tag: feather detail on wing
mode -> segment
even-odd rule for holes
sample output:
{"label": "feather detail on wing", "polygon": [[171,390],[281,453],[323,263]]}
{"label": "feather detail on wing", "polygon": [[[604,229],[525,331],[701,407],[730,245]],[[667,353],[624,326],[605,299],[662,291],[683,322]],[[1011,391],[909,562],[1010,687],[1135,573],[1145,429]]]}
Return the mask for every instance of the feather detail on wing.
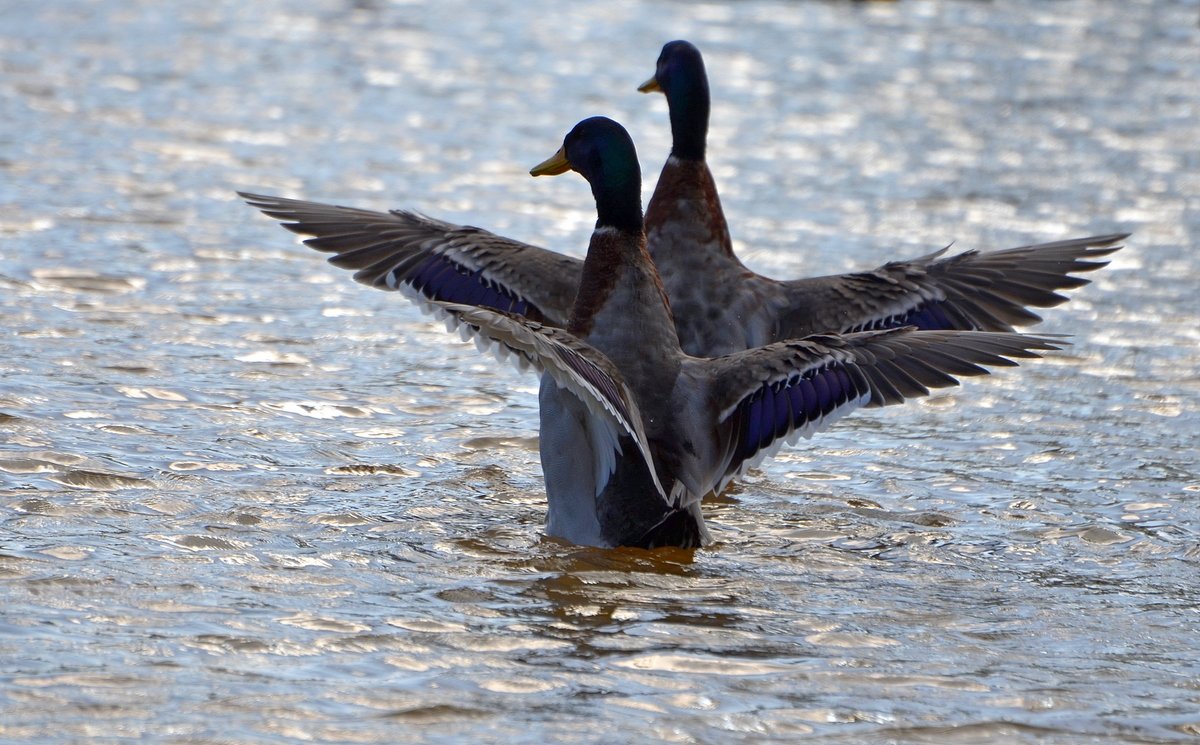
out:
{"label": "feather detail on wing", "polygon": [[388,291],[412,286],[428,299],[497,309],[557,327],[566,327],[580,278],[583,261],[496,235],[478,228],[456,225],[399,209],[387,213],[239,192],[249,205],[282,222],[282,226],[292,232],[310,237],[302,242],[317,250],[336,254],[328,260],[340,268],[355,270],[354,279],[364,284]]}
{"label": "feather detail on wing", "polygon": [[619,371],[606,356],[580,339],[561,329],[546,326],[515,315],[466,305],[425,301],[432,311],[446,319],[448,329],[457,329],[464,339],[473,340],[483,351],[494,351],[501,360],[513,355],[521,369],[532,367],[550,376],[560,388],[564,388],[584,403],[591,415],[608,424],[612,443],[617,442],[620,436],[627,435],[634,441],[658,492],[667,504],[671,501],[659,480],[639,407]]}
{"label": "feather detail on wing", "polygon": [[1042,319],[1027,307],[1054,307],[1068,299],[1057,290],[1078,288],[1090,282],[1074,274],[1095,270],[1108,263],[1095,260],[1117,251],[1127,234],[1111,234],[986,252],[970,251],[943,259],[944,250],[908,261],[892,262],[868,272],[797,280],[786,283],[791,305],[779,314],[777,338],[798,337],[827,330],[856,331],[915,326],[924,330],[948,329],[1012,331],[1014,327],[1037,323]]}
{"label": "feather detail on wing", "polygon": [[719,488],[745,469],[774,452],[782,443],[808,437],[858,408],[889,405],[929,394],[929,389],[957,385],[957,377],[989,374],[985,366],[1014,366],[1014,359],[1040,357],[1039,351],[1058,349],[1061,338],[1008,333],[961,331],[923,331],[907,327],[893,330],[811,336],[802,340],[783,342],[699,363],[714,377],[713,396],[718,408],[718,434],[725,453],[717,476]]}

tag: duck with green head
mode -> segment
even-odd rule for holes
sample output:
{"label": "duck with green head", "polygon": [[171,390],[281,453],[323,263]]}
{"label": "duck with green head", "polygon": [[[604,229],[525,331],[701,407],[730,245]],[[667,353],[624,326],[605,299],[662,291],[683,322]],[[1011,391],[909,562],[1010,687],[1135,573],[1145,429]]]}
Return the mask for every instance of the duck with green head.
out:
{"label": "duck with green head", "polygon": [[775,341],[826,331],[851,331],[912,325],[922,329],[1008,330],[1042,320],[1024,306],[1049,307],[1067,300],[1055,290],[1081,286],[1088,281],[1071,275],[1105,265],[1091,260],[1116,251],[1125,234],[1106,235],[986,253],[970,252],[943,259],[944,250],[914,260],[891,263],[867,272],[784,281],[773,280],[748,269],[734,253],[730,233],[706,155],[710,100],[708,79],[701,53],[693,44],[678,39],[663,46],[654,75],[638,89],[643,92],[662,92],[667,99],[673,144],[646,212],[646,230],[649,249],[671,298],[684,347],[693,354],[720,355]]}
{"label": "duck with green head", "polygon": [[982,365],[1009,365],[1055,346],[1052,339],[1008,333],[900,329],[815,337],[767,345],[715,359],[691,357],[680,346],[671,307],[647,249],[640,200],[640,175],[635,148],[625,129],[610,119],[595,116],[574,126],[555,155],[530,171],[534,175],[557,175],[574,169],[590,182],[598,217],[581,270],[580,283],[565,329],[547,326],[516,314],[431,299],[412,287],[403,288],[413,299],[441,313],[482,344],[540,370],[540,450],[548,500],[547,533],[574,543],[599,546],[700,546],[710,539],[700,509],[701,499],[786,442],[815,433],[857,408],[892,404],[929,393],[928,388],[957,384],[956,376],[986,374]]}
{"label": "duck with green head", "polygon": [[[1004,331],[1042,320],[1029,307],[1052,307],[1068,299],[1057,291],[1088,284],[1076,275],[1105,265],[1098,259],[1118,249],[1123,235],[1104,235],[990,252],[970,251],[944,259],[941,252],[863,272],[780,282],[752,272],[736,257],[716,187],[705,158],[710,101],[707,73],[699,50],[687,41],[672,41],[663,47],[653,76],[639,90],[664,92],[669,107],[673,146],[646,211],[647,247],[661,274],[675,314],[680,343],[689,354],[709,357],[824,331],[840,332],[911,325],[924,329],[974,329]],[[379,212],[245,193],[246,201],[308,238],[306,245],[335,254],[330,262],[355,271],[355,280],[383,289],[411,288],[428,299],[482,306],[516,313],[545,324],[566,327],[584,265],[580,260],[472,227],[455,225],[407,211]]]}

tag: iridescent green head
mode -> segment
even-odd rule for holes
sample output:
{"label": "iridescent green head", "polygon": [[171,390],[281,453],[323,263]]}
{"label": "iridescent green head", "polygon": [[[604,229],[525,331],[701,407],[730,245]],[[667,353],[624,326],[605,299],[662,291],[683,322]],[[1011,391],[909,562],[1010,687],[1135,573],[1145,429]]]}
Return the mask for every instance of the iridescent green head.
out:
{"label": "iridescent green head", "polygon": [[532,176],[563,174],[570,169],[580,173],[590,184],[597,204],[598,226],[610,226],[638,233],[643,228],[640,198],[641,182],[640,169],[634,144],[627,131],[618,123],[605,117],[592,117],[577,124],[567,135],[557,154],[530,170]]}

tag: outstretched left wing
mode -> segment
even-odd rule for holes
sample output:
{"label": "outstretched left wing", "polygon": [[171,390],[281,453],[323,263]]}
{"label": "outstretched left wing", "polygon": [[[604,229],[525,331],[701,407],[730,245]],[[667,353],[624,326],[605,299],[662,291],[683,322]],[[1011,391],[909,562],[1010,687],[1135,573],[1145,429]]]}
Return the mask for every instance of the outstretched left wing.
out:
{"label": "outstretched left wing", "polygon": [[408,211],[394,210],[386,213],[286,198],[238,192],[249,205],[280,221],[287,230],[308,237],[303,243],[319,251],[334,253],[329,263],[355,271],[354,280],[383,290],[414,290],[425,299],[497,309],[561,328],[566,327],[580,280],[583,261],[472,227],[456,225]]}
{"label": "outstretched left wing", "polygon": [[717,456],[706,477],[718,492],[733,477],[772,453],[782,444],[813,435],[858,408],[890,405],[929,394],[929,389],[957,385],[957,377],[989,374],[985,366],[1014,366],[1015,359],[1040,357],[1037,352],[1058,349],[1061,339],[1004,332],[956,331],[922,331],[906,328],[845,334],[814,335],[802,340],[783,342],[711,360],[691,360],[712,379],[710,394],[718,407]]}
{"label": "outstretched left wing", "polygon": [[589,413],[610,429],[610,441],[616,444],[622,434],[632,438],[664,503],[671,506],[672,501],[660,483],[639,407],[618,369],[604,354],[564,330],[543,325],[515,315],[466,305],[427,301],[427,307],[445,318],[449,330],[458,329],[464,339],[473,340],[482,351],[494,351],[501,360],[513,355],[521,369],[531,367],[552,377],[555,382],[583,402]]}

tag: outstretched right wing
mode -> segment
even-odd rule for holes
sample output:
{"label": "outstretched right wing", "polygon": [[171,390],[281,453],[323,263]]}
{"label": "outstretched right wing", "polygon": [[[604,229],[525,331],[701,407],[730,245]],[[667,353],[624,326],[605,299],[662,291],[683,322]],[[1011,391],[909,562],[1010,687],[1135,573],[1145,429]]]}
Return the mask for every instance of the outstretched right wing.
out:
{"label": "outstretched right wing", "polygon": [[1110,234],[985,252],[969,251],[942,259],[945,249],[916,259],[891,262],[871,271],[786,281],[789,303],[777,318],[775,339],[802,338],[814,333],[859,331],[914,326],[924,330],[953,329],[1007,331],[1042,320],[1028,307],[1053,307],[1068,300],[1059,290],[1081,287],[1090,281],[1074,275],[1104,267],[1108,261],[1098,260],[1122,248],[1117,244],[1129,234]]}
{"label": "outstretched right wing", "polygon": [[581,277],[582,261],[531,245],[508,239],[478,228],[451,224],[411,212],[396,210],[386,213],[271,196],[238,192],[247,203],[281,222],[283,227],[295,233],[311,237],[302,242],[317,250],[336,254],[328,261],[338,267],[355,270],[354,280],[384,290],[412,288],[429,300],[492,308],[560,328],[566,327]]}
{"label": "outstretched right wing", "polygon": [[890,405],[930,394],[928,389],[958,385],[957,377],[989,374],[985,366],[1015,366],[1014,359],[1039,357],[1038,352],[1056,349],[1063,343],[1059,338],[996,332],[960,331],[924,331],[906,328],[845,334],[814,335],[802,340],[782,342],[710,360],[697,360],[691,363],[712,381],[705,397],[717,407],[717,452],[708,472],[697,475],[705,487],[719,489],[744,469],[773,453],[782,443],[808,437],[858,408]]}

